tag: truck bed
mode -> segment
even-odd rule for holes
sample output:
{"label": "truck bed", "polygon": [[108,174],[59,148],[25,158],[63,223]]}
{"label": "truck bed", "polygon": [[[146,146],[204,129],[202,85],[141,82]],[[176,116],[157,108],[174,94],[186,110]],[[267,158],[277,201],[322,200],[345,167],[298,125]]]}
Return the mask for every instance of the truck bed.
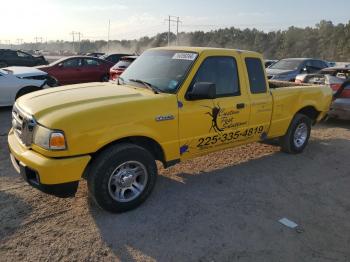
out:
{"label": "truck bed", "polygon": [[295,83],[296,82],[283,81],[269,80],[268,83],[269,83],[269,87],[272,89],[284,87],[302,86],[312,86],[311,84],[307,84],[301,83],[303,84]]}
{"label": "truck bed", "polygon": [[317,112],[328,112],[332,97],[330,88],[326,86],[322,85],[298,84],[291,82],[273,81],[269,81],[273,102],[273,112],[271,122],[271,128],[268,134],[272,137],[276,137],[285,134],[290,123],[295,114],[302,108],[314,108],[316,112],[315,118],[319,116]]}

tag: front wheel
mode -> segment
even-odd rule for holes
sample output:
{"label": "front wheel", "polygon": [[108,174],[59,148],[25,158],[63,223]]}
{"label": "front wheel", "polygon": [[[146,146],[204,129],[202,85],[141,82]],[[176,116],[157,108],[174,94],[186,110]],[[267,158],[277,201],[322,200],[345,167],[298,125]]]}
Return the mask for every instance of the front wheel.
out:
{"label": "front wheel", "polygon": [[296,154],[303,152],[308,143],[310,137],[311,131],[311,119],[303,114],[297,114],[292,121],[285,136],[280,138],[280,143],[282,150],[287,153]]}
{"label": "front wheel", "polygon": [[125,143],[121,144],[117,144],[108,148],[98,155],[93,161],[87,179],[90,196],[96,204],[107,211],[115,213],[127,211],[135,208],[141,204],[149,195],[154,187],[157,176],[157,167],[153,156],[146,150],[136,145]]}
{"label": "front wheel", "polygon": [[22,96],[23,96],[30,93],[41,90],[41,88],[37,87],[27,86],[29,87],[25,87],[18,91],[16,95],[16,99],[15,97],[16,100]]}

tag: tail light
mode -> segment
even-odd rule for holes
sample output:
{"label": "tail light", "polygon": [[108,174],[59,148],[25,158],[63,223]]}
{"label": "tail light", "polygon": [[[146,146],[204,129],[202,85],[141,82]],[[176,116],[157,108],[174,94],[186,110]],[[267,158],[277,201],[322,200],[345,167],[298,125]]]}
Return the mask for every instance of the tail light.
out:
{"label": "tail light", "polygon": [[340,88],[341,84],[330,84],[330,88],[334,91],[336,91]]}

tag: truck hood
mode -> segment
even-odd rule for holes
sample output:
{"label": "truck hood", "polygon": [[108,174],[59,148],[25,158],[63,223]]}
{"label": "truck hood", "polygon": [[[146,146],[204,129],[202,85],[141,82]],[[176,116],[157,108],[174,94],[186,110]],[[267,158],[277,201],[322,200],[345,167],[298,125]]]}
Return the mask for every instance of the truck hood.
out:
{"label": "truck hood", "polygon": [[49,123],[50,117],[52,117],[79,111],[90,110],[98,110],[99,108],[118,103],[135,101],[142,99],[149,99],[157,95],[149,90],[126,85],[121,86],[113,83],[91,83],[87,84],[81,84],[42,90],[37,92],[31,93],[22,97],[17,101],[17,105],[27,113],[33,115],[38,122],[42,124]]}

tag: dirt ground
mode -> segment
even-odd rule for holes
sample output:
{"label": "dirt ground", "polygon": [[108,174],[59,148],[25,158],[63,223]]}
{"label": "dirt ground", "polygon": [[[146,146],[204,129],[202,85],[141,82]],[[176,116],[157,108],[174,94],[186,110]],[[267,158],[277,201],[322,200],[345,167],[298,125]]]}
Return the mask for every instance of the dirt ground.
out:
{"label": "dirt ground", "polygon": [[[144,204],[135,210],[126,213],[114,215],[100,210],[88,201],[86,183],[81,183],[76,198],[60,199],[46,195],[26,185],[12,169],[8,156],[6,136],[10,123],[10,109],[1,109],[0,117],[0,261],[226,261],[350,261],[350,160],[350,122],[331,121],[318,126],[314,129],[310,143],[304,153],[299,155],[288,155],[280,152],[277,146],[257,143],[210,155],[180,164],[167,170],[161,170],[154,192]],[[278,219],[286,217],[299,224],[303,230],[299,232],[279,224]]]}

